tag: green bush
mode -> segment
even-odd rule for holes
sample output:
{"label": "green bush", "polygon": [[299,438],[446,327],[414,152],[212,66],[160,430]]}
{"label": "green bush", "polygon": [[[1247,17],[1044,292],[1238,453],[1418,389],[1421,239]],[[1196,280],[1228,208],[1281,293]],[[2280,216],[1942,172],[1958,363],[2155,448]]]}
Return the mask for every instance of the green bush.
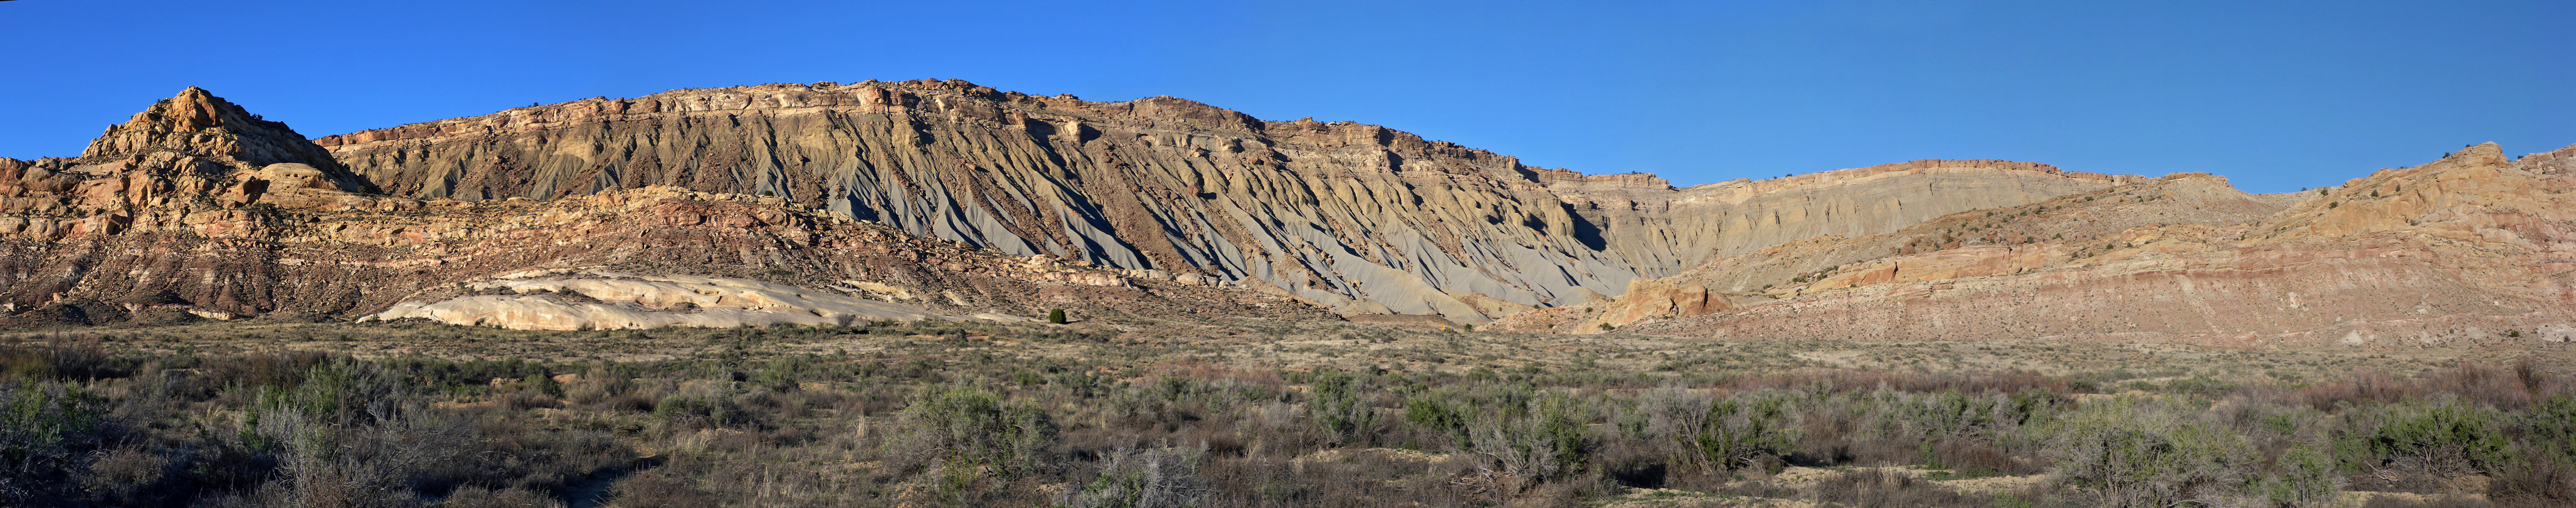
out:
{"label": "green bush", "polygon": [[923,389],[921,395],[899,414],[906,435],[894,441],[910,448],[916,456],[925,456],[958,472],[984,468],[987,474],[1007,479],[1034,473],[1050,463],[1048,453],[1059,433],[1056,423],[1041,408],[1025,403],[1004,404],[998,395],[978,388],[959,386],[934,386]]}
{"label": "green bush", "polygon": [[2331,506],[2342,486],[2342,478],[2337,472],[2332,454],[2316,446],[2300,445],[2291,448],[2282,454],[2274,464],[2273,471],[2262,483],[2262,493],[2272,506],[2289,507],[2316,507]]}
{"label": "green bush", "polygon": [[1533,484],[1559,478],[1581,467],[1587,454],[1587,439],[1584,432],[1588,415],[1579,401],[1562,393],[1549,393],[1528,399],[1525,404],[1496,407],[1493,412],[1478,417],[1471,424],[1471,439],[1474,451],[1495,461],[1505,473],[1527,479]]}
{"label": "green bush", "polygon": [[2202,411],[2187,404],[2165,399],[2122,398],[2088,404],[2044,431],[2051,438],[2046,451],[2056,463],[2051,475],[2055,481],[2093,499],[2095,507],[2175,507],[2199,498],[2235,495],[2253,466],[2249,442],[2220,425],[2197,418]]}
{"label": "green bush", "polygon": [[1049,324],[1067,324],[1067,319],[1066,312],[1060,308],[1056,308],[1049,311],[1046,319]]}
{"label": "green bush", "polygon": [[2570,462],[2576,462],[2576,394],[2561,394],[2544,400],[2527,409],[2517,420],[2524,440],[2538,446],[2540,452],[2550,454]]}
{"label": "green bush", "polygon": [[1779,464],[1775,460],[1794,451],[1800,432],[1793,415],[1785,410],[1794,395],[1787,392],[1756,392],[1737,395],[1711,405],[1693,445],[1722,470]]}
{"label": "green bush", "polygon": [[1311,385],[1307,404],[1310,417],[1316,426],[1327,434],[1328,440],[1335,443],[1365,445],[1372,442],[1378,425],[1376,410],[1371,404],[1363,382],[1350,374],[1337,371],[1320,372]]}
{"label": "green bush", "polygon": [[1407,400],[1404,421],[1416,427],[1447,438],[1453,446],[1463,446],[1471,441],[1469,421],[1472,409],[1463,405],[1456,392],[1445,390],[1421,393]]}
{"label": "green bush", "polygon": [[2494,409],[2453,399],[2440,402],[2412,402],[2356,408],[2348,411],[2336,442],[2343,459],[2358,470],[2391,469],[2450,477],[2500,471],[2509,458],[2501,413]]}
{"label": "green bush", "polygon": [[98,401],[74,387],[52,382],[0,387],[0,504],[20,505],[63,483],[76,465],[78,456],[96,444],[101,418]]}

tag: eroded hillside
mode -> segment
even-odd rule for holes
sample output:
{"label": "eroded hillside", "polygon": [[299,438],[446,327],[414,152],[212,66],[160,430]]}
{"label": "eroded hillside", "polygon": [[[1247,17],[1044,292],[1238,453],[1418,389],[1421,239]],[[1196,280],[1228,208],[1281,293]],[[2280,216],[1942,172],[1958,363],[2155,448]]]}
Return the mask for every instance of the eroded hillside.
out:
{"label": "eroded hillside", "polygon": [[[1265,315],[1286,318],[1330,318],[1320,311],[1285,298],[1164,272],[1110,269],[1046,256],[1018,256],[932,239],[767,197],[646,186],[546,201],[515,199],[472,202],[381,195],[283,124],[261,120],[230,103],[193,88],[112,128],[80,158],[0,162],[0,295],[11,323],[149,321],[287,314],[345,318],[378,312],[408,299],[428,303],[476,295],[478,282],[530,270],[599,268],[619,273],[718,277],[718,285],[777,284],[777,291],[884,301],[925,317],[997,312],[1028,318],[1058,307],[1101,316]],[[588,307],[691,313],[770,306],[751,296],[673,309],[654,296],[546,289],[543,294],[497,295],[482,287],[482,297],[507,296],[512,305],[488,306],[474,323],[508,326],[543,321],[570,328],[618,327],[622,322],[578,315]],[[913,315],[845,313],[836,319],[881,319]],[[531,310],[575,315],[525,316]]]}
{"label": "eroded hillside", "polygon": [[2484,143],[2424,165],[2378,172],[2338,187],[2295,195],[2259,196],[2238,192],[2214,175],[2183,174],[2020,206],[1962,213],[1883,235],[1817,238],[1717,260],[1666,279],[1640,282],[1618,300],[1517,315],[1503,326],[1583,333],[1630,325],[1643,332],[1695,335],[1895,339],[1928,338],[2098,337],[2221,344],[2566,340],[2576,337],[2576,242],[2568,148],[2514,159]]}
{"label": "eroded hillside", "polygon": [[1517,159],[1380,127],[1347,122],[1270,121],[1174,97],[1105,102],[1004,92],[959,81],[923,80],[682,90],[630,99],[598,98],[321,138],[333,155],[396,195],[469,200],[557,198],[652,185],[779,197],[913,232],[1024,255],[1045,254],[1127,269],[1160,269],[1277,290],[1344,313],[1438,314],[1469,323],[1529,308],[1579,303],[1619,292],[1636,276],[1662,277],[1714,258],[1819,235],[1874,235],[1958,211],[2020,204],[2105,187],[2127,178],[2059,171],[2047,165],[1998,161],[1926,161],[1679,189],[1651,175],[1591,175],[1522,165]]}

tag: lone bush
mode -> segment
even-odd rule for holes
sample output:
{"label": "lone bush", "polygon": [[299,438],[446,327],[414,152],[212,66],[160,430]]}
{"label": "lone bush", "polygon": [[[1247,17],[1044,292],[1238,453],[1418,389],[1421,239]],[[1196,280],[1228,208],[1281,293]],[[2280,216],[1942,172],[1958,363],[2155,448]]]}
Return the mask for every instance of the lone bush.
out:
{"label": "lone bush", "polygon": [[1740,395],[1711,405],[1695,444],[1720,469],[1738,469],[1760,466],[1770,469],[1778,465],[1777,459],[1794,451],[1794,445],[1799,439],[1799,426],[1785,409],[1790,401],[1788,393],[1755,393]]}
{"label": "lone bush", "polygon": [[2082,407],[2045,433],[2052,437],[2047,450],[2056,463],[2052,476],[2056,481],[2094,499],[2093,506],[2131,508],[2179,506],[2199,498],[2232,496],[2254,463],[2247,451],[2252,447],[2245,438],[2196,417],[2201,411],[2181,401],[2123,397]]}
{"label": "lone bush", "polygon": [[1378,418],[1361,381],[1349,374],[1338,372],[1324,372],[1312,383],[1311,396],[1307,401],[1309,413],[1317,426],[1327,434],[1330,442],[1367,445],[1376,434]]}
{"label": "lone bush", "polygon": [[978,388],[950,386],[926,387],[920,397],[899,414],[909,434],[895,441],[911,449],[912,455],[957,470],[988,468],[988,474],[1007,479],[1033,473],[1050,462],[1045,455],[1057,437],[1058,427],[1045,411],[1033,405],[1023,403],[1004,405],[999,395]]}

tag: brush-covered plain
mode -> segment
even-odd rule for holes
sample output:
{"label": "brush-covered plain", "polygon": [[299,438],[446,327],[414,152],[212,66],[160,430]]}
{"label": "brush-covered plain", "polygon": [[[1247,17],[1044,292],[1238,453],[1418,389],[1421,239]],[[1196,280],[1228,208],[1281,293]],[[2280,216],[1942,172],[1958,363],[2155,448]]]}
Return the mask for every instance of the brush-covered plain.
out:
{"label": "brush-covered plain", "polygon": [[1073,324],[885,323],[833,328],[529,332],[405,322],[356,324],[253,322],[21,333],[0,338],[0,505],[265,507],[270,506],[894,506],[1243,507],[1268,506],[2123,506],[2568,506],[2576,497],[2576,348],[2544,343],[2513,349],[2204,347],[2057,341],[1887,342],[1536,335],[1327,323],[1079,321]]}

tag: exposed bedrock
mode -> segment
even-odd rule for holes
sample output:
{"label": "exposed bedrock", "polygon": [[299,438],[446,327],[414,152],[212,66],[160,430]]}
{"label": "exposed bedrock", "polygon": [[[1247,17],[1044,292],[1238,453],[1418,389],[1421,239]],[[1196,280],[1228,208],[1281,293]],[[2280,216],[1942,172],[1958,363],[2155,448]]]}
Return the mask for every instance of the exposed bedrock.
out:
{"label": "exposed bedrock", "polygon": [[[2239,345],[2268,344],[2420,345],[2576,340],[2576,192],[2576,174],[2567,163],[2576,146],[2510,159],[2495,144],[2479,144],[2419,166],[2381,170],[2337,187],[2280,195],[2246,195],[2212,174],[2178,174],[2025,205],[1950,215],[1887,234],[1800,240],[1714,261],[1602,301],[1517,314],[1494,328],[1590,333],[1612,328],[1681,335],[1882,339],[1963,339],[2052,337]],[[1730,308],[1674,306],[1674,287],[1713,290]]]}
{"label": "exposed bedrock", "polygon": [[1018,254],[1048,254],[1122,269],[1154,269],[1268,288],[1346,313],[1440,314],[1462,321],[1483,321],[1499,309],[1564,305],[1619,293],[1636,277],[1662,277],[1704,261],[1822,235],[1857,236],[1890,232],[1927,219],[1966,210],[2020,204],[2104,187],[2129,178],[2064,172],[2045,165],[1999,161],[1921,161],[1758,181],[1737,181],[1679,189],[1649,175],[1589,175],[1522,165],[1514,158],[1351,122],[1270,121],[1182,99],[1158,97],[1111,103],[1003,92],[958,81],[923,80],[894,83],[779,85],[674,91],[631,99],[591,99],[321,138],[333,156],[394,195],[470,200],[549,199],[652,185],[777,197],[910,231]]}
{"label": "exposed bedrock", "polygon": [[[1168,272],[1111,269],[1049,256],[1016,256],[918,236],[773,197],[693,191],[665,186],[618,189],[566,199],[465,201],[381,195],[284,125],[262,120],[193,87],[111,129],[80,159],[0,160],[0,325],[239,317],[287,313],[329,318],[375,314],[404,301],[429,304],[464,295],[465,283],[533,269],[606,268],[643,277],[720,279],[787,287],[819,306],[807,313],[830,321],[911,314],[859,312],[850,301],[871,300],[951,317],[993,312],[1033,317],[1055,307],[1091,314],[1183,319],[1216,315],[1303,319],[1326,315],[1282,297]],[[742,316],[708,323],[808,322],[774,316]],[[526,326],[569,321],[527,313]],[[512,317],[485,322],[513,327]]]}
{"label": "exposed bedrock", "polygon": [[[718,328],[788,324],[811,326],[846,326],[881,321],[960,320],[923,307],[871,300],[792,286],[742,279],[715,277],[637,275],[595,270],[555,270],[508,275],[467,284],[474,290],[499,290],[505,293],[465,295],[433,302],[407,301],[366,319],[422,318],[451,324],[537,330],[647,329],[676,326]],[[981,320],[1033,321],[1026,317],[985,313],[972,316]]]}

